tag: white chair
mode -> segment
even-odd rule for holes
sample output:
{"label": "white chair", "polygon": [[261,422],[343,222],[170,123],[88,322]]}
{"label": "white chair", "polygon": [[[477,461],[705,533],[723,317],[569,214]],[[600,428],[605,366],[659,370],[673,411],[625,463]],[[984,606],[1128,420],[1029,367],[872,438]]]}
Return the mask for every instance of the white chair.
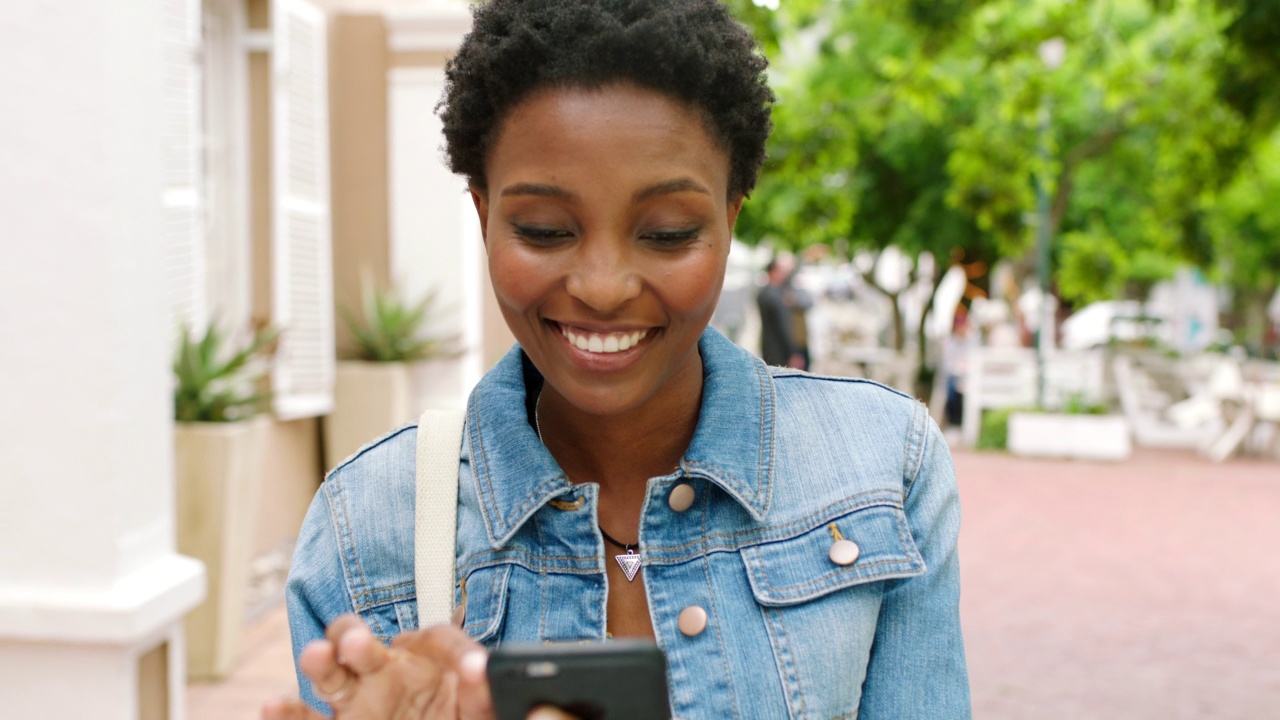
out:
{"label": "white chair", "polygon": [[1138,358],[1119,354],[1112,360],[1112,370],[1121,407],[1132,428],[1134,442],[1141,447],[1203,449],[1206,439],[1218,436],[1224,425],[1219,401],[1209,396],[1189,396],[1172,361],[1150,357]]}

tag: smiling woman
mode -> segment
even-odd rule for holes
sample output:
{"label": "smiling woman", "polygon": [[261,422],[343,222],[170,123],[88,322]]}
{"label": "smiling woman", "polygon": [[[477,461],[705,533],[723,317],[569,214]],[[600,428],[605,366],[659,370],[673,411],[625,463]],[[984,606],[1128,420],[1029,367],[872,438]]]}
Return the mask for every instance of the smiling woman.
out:
{"label": "smiling woman", "polygon": [[921,404],[875,384],[770,368],[707,328],[722,286],[734,223],[761,165],[771,100],[755,43],[716,0],[494,0],[476,7],[474,29],[452,62],[441,112],[452,169],[466,177],[482,229],[495,296],[518,343],[471,394],[459,458],[454,625],[418,628],[414,574],[414,483],[416,427],[405,428],[368,447],[329,475],[302,530],[289,585],[289,610],[303,699],[270,706],[267,718],[310,717],[333,710],[342,718],[491,717],[491,696],[483,670],[488,650],[504,644],[599,641],[624,636],[651,638],[665,651],[671,710],[681,718],[968,717],[968,690],[958,617],[957,501],[950,455]]}

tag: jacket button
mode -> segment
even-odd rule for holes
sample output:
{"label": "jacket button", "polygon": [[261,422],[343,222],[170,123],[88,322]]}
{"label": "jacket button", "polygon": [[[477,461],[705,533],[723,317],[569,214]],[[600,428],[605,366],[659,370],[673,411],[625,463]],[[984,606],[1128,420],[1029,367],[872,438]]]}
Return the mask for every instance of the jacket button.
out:
{"label": "jacket button", "polygon": [[853,564],[858,559],[860,552],[858,545],[852,541],[845,539],[834,542],[830,547],[829,552],[829,557],[832,562],[841,566],[848,566]]}
{"label": "jacket button", "polygon": [[678,618],[678,626],[680,631],[686,636],[692,637],[700,634],[706,628],[707,622],[707,613],[701,606],[687,606],[680,614]]}
{"label": "jacket button", "polygon": [[688,484],[679,484],[673,488],[669,495],[668,502],[670,508],[677,513],[682,513],[689,509],[693,504],[695,497],[695,490]]}

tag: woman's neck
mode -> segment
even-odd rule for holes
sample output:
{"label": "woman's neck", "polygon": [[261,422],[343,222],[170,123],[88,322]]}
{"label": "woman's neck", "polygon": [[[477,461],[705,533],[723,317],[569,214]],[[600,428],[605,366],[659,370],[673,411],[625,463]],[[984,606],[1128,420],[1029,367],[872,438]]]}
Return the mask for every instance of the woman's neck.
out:
{"label": "woman's neck", "polygon": [[545,384],[537,402],[536,419],[542,440],[572,482],[597,482],[605,494],[643,492],[646,479],[668,474],[677,468],[694,434],[701,404],[702,376],[699,362],[696,378],[687,378],[682,382],[672,381],[657,395],[640,407],[626,413],[608,416],[592,415],[579,410]]}

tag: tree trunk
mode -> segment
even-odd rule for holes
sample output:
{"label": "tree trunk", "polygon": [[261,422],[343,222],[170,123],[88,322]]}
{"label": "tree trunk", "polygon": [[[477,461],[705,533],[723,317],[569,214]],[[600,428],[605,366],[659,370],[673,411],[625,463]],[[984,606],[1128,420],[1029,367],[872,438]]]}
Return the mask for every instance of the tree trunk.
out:
{"label": "tree trunk", "polygon": [[[865,283],[888,299],[891,307],[891,318],[894,337],[893,342],[893,348],[900,353],[904,352],[906,335],[905,323],[900,304],[901,291],[891,292],[877,284],[874,274],[874,263],[872,270],[860,272]],[[910,282],[907,287],[911,286]]]}
{"label": "tree trunk", "polygon": [[1267,292],[1254,289],[1241,292],[1244,305],[1244,321],[1242,337],[1237,338],[1249,351],[1251,355],[1259,357],[1264,356],[1269,320],[1267,313],[1267,308],[1271,295]]}
{"label": "tree trunk", "polygon": [[900,354],[904,352],[906,336],[905,321],[900,303],[901,297],[901,292],[887,293],[891,301],[892,314],[891,314],[894,333],[893,349]]}
{"label": "tree trunk", "polygon": [[917,370],[915,380],[915,396],[926,402],[932,397],[933,383],[935,382],[938,368],[928,364],[927,327],[926,323],[935,308],[936,294],[948,268],[943,268],[940,262],[935,262],[931,278],[931,291],[921,314],[921,319],[917,329]]}

